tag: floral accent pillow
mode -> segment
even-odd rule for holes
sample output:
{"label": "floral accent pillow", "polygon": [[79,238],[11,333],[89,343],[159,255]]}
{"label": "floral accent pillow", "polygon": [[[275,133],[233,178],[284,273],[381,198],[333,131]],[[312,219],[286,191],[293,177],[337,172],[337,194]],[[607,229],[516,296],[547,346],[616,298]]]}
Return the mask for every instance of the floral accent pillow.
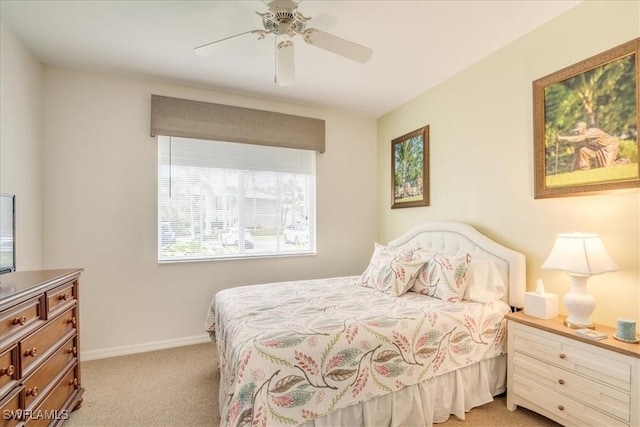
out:
{"label": "floral accent pillow", "polygon": [[[425,265],[418,275],[411,289],[412,291],[434,297],[444,301],[456,303],[462,301],[465,290],[468,267],[470,260],[470,255],[466,254],[458,255],[450,255],[434,254],[430,256]],[[420,257],[424,259],[424,252]]]}
{"label": "floral accent pillow", "polygon": [[413,250],[403,249],[388,247],[376,243],[373,255],[367,268],[362,275],[360,283],[362,286],[369,287],[393,296],[399,296],[407,292],[413,285],[420,271],[425,264],[425,261],[413,257]]}

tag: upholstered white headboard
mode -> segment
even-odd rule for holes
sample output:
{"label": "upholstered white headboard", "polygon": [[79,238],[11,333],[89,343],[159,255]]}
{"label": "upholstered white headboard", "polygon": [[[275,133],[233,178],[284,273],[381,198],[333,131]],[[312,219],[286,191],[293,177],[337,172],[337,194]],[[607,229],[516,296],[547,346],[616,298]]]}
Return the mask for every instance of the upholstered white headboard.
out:
{"label": "upholstered white headboard", "polygon": [[441,253],[448,254],[469,253],[472,258],[494,260],[508,289],[508,294],[505,300],[513,307],[523,307],[524,295],[526,291],[526,273],[525,256],[494,241],[479,232],[468,224],[452,222],[436,222],[419,225],[388,243],[393,247],[406,246],[412,248],[419,247]]}

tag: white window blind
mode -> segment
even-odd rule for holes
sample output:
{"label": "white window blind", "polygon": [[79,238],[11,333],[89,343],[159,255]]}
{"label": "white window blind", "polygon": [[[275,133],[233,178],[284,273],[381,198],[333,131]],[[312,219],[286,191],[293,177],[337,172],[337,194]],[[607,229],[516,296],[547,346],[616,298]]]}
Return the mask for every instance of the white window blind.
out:
{"label": "white window blind", "polygon": [[158,258],[159,262],[273,256],[315,253],[315,151],[308,150],[163,136],[158,136]]}

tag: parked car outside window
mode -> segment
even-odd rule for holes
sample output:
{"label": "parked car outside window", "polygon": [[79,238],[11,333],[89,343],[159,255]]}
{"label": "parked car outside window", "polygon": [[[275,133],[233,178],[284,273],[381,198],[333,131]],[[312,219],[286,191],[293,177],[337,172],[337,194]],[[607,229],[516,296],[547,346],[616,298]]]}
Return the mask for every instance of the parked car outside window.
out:
{"label": "parked car outside window", "polygon": [[[222,245],[225,246],[238,246],[239,242],[239,231],[237,227],[233,227],[222,233],[221,237]],[[252,249],[254,246],[254,242],[253,237],[248,230],[244,229],[244,247],[247,249]]]}
{"label": "parked car outside window", "polygon": [[284,233],[284,241],[288,244],[292,243],[297,245],[309,243],[309,236],[308,227],[301,225],[292,225],[285,228]]}

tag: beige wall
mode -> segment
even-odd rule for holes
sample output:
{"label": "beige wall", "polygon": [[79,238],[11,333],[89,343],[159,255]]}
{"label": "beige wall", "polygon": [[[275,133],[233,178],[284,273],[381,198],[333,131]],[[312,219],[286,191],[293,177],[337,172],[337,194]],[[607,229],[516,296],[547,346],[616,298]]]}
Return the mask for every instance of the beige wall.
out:
{"label": "beige wall", "polygon": [[[382,242],[392,239],[412,226],[425,221],[460,221],[469,223],[496,240],[525,254],[527,258],[528,290],[534,290],[536,278],[542,278],[548,291],[563,295],[569,290],[569,278],[562,272],[544,271],[539,268],[551,249],[557,233],[577,230],[599,233],[611,256],[622,269],[618,272],[592,277],[589,281],[589,290],[596,298],[597,306],[591,320],[614,326],[618,317],[640,318],[639,242],[640,238],[640,195],[637,189],[619,193],[534,200],[532,106],[532,81],[608,49],[640,36],[640,2],[592,2],[588,1],[525,36],[401,107],[380,118],[378,122],[378,237]],[[430,125],[430,173],[431,207],[390,210],[390,140],[425,125]],[[595,25],[604,18],[607,25]],[[561,312],[567,314],[561,302]]]}
{"label": "beige wall", "polygon": [[18,269],[28,270],[41,268],[42,260],[42,185],[41,160],[42,110],[41,106],[42,88],[42,66],[33,54],[4,26],[0,26],[0,192],[16,195],[16,210],[18,217],[16,221],[16,261]]}
{"label": "beige wall", "polygon": [[[207,308],[215,292],[233,286],[274,281],[362,273],[367,263],[376,230],[374,186],[354,186],[353,182],[376,182],[375,120],[359,118],[343,113],[243,97],[152,81],[102,75],[45,66],[44,93],[44,263],[46,267],[83,267],[81,307],[82,345],[86,354],[103,350],[202,336]],[[157,144],[149,135],[150,95],[157,94],[294,114],[326,120],[326,152],[317,156],[317,256],[291,257],[250,260],[157,264],[156,194]]]}

